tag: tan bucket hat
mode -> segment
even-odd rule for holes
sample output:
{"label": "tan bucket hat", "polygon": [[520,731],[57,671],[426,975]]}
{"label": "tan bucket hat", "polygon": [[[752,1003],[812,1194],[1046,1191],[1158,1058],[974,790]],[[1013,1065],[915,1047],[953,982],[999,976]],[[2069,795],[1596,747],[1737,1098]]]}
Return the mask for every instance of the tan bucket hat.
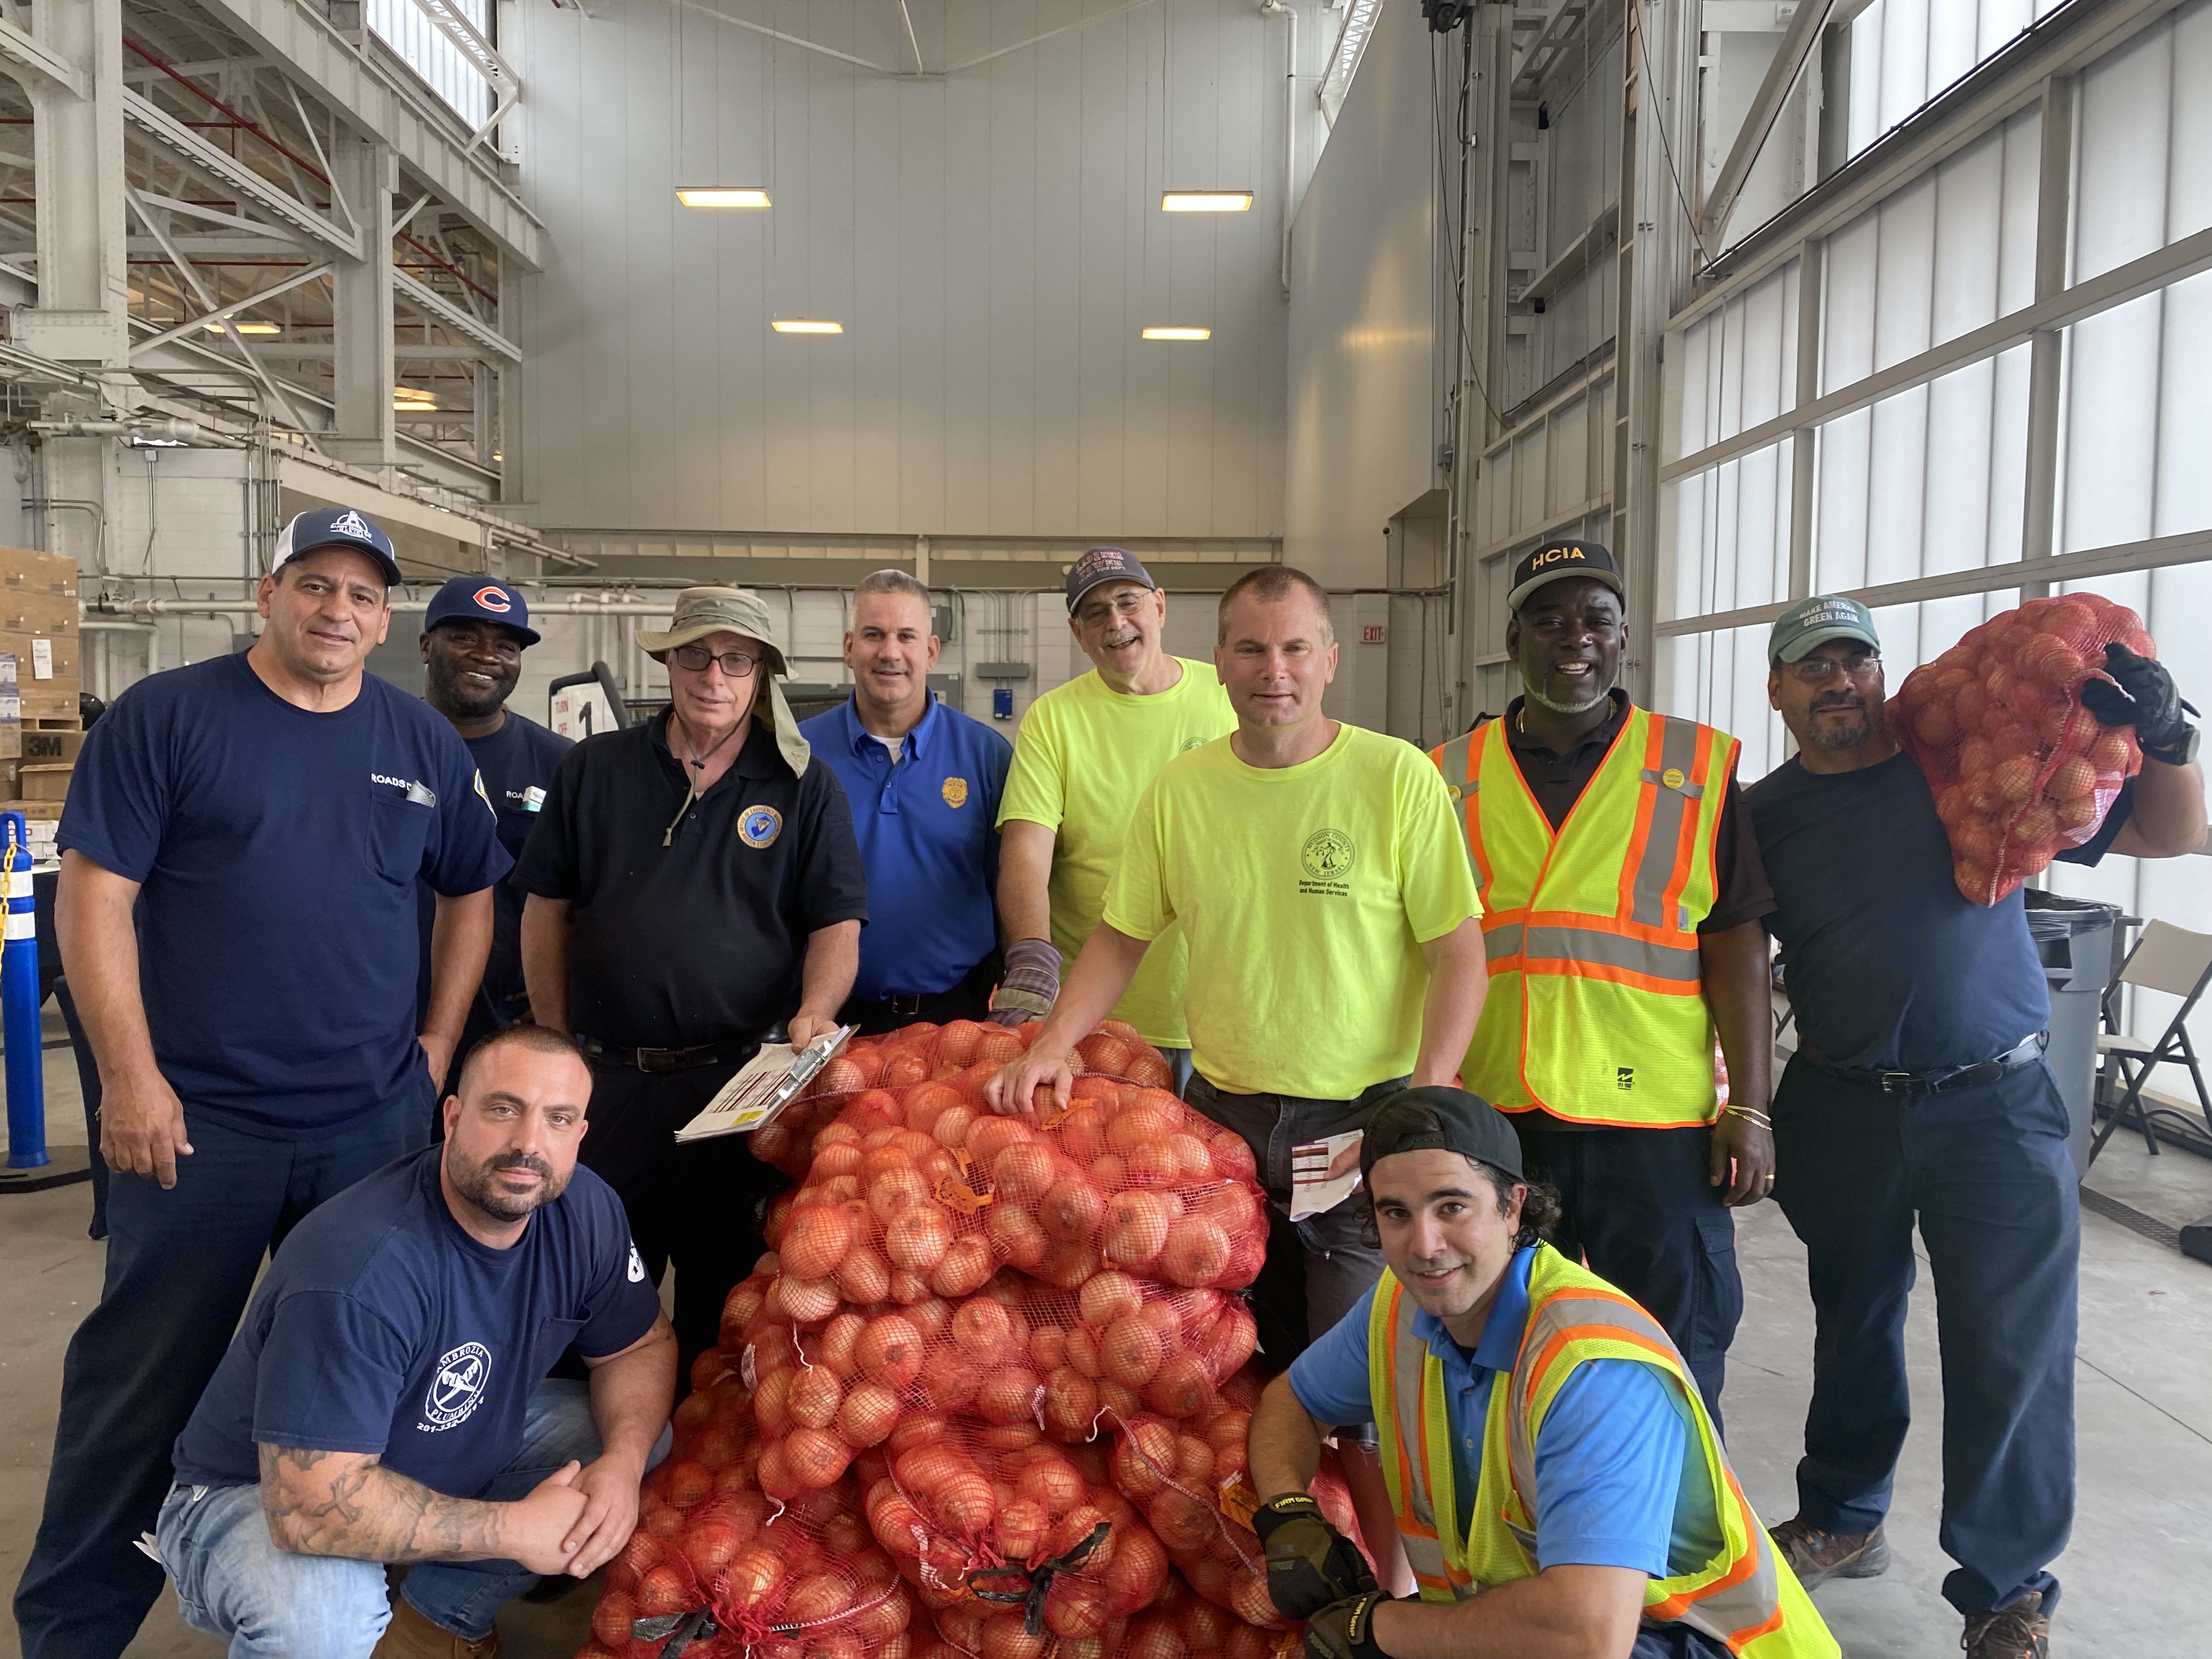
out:
{"label": "tan bucket hat", "polygon": [[635,635],[640,647],[660,662],[669,650],[724,631],[754,640],[764,647],[769,708],[779,751],[795,775],[805,774],[811,753],[784,696],[781,681],[788,675],[788,666],[765,602],[752,590],[704,585],[684,589],[677,596],[672,625],[665,631],[641,629]]}

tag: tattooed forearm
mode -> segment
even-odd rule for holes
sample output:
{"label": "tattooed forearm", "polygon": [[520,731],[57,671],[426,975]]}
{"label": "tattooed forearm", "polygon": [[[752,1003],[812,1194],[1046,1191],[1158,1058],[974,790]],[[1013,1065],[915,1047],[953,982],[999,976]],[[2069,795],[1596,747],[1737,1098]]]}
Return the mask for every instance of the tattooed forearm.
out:
{"label": "tattooed forearm", "polygon": [[258,1447],[261,1497],[271,1540],[278,1548],[297,1553],[391,1563],[491,1559],[501,1557],[500,1504],[447,1497],[380,1465],[374,1456],[263,1444]]}

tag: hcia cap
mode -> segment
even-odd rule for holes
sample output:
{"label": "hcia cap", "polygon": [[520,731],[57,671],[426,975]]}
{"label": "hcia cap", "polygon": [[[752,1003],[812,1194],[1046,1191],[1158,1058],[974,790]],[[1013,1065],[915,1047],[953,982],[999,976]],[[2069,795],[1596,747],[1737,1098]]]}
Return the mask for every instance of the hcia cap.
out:
{"label": "hcia cap", "polygon": [[1501,1170],[1516,1180],[1524,1179],[1520,1141],[1510,1121],[1492,1103],[1468,1091],[1443,1085],[1410,1088],[1388,1098],[1378,1107],[1364,1133],[1361,1151],[1362,1183],[1370,1183],[1373,1167],[1380,1159],[1401,1152],[1431,1150],[1454,1152]]}
{"label": "hcia cap", "polygon": [[789,671],[767,605],[755,591],[722,586],[704,586],[685,588],[678,594],[672,623],[666,630],[639,630],[635,636],[639,647],[659,661],[674,647],[698,641],[717,632],[729,632],[756,641],[764,647],[769,710],[780,752],[795,775],[804,775],[811,752],[808,741],[800,734],[780,682]]}
{"label": "hcia cap", "polygon": [[1625,592],[1616,561],[1607,549],[1593,542],[1573,539],[1551,541],[1525,556],[1515,564],[1508,599],[1509,610],[1517,611],[1528,597],[1553,581],[1570,577],[1586,577],[1607,586],[1619,596]]}

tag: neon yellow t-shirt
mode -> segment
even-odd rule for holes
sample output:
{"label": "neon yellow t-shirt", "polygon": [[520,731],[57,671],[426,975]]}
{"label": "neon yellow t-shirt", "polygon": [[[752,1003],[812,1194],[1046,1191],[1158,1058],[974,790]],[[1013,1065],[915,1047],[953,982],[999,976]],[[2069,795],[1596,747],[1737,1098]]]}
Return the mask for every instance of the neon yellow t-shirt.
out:
{"label": "neon yellow t-shirt", "polygon": [[1162,771],[1138,805],[1103,916],[1114,928],[1147,939],[1179,921],[1188,947],[1188,1014],[1196,1070],[1222,1091],[1349,1099],[1376,1083],[1409,1073],[1418,1056],[1429,973],[1420,948],[1481,911],[1468,860],[1442,776],[1424,754],[1401,740],[1346,724],[1323,754],[1292,768],[1255,769],[1237,758],[1225,737],[1178,758]]}
{"label": "neon yellow t-shirt", "polygon": [[[1152,696],[1128,696],[1113,691],[1094,671],[1042,695],[1028,709],[1018,729],[1012,768],[1002,793],[998,824],[1017,818],[1042,824],[1056,833],[1049,886],[1052,942],[1070,964],[1101,917],[1108,884],[1120,860],[1131,811],[1161,767],[1176,756],[1235,729],[1236,718],[1212,664],[1176,658],[1183,672],[1175,685]],[[1183,1010],[1186,955],[1179,933],[1157,940],[1113,1014],[1133,1024],[1156,1047],[1182,1048],[1190,1045]]]}

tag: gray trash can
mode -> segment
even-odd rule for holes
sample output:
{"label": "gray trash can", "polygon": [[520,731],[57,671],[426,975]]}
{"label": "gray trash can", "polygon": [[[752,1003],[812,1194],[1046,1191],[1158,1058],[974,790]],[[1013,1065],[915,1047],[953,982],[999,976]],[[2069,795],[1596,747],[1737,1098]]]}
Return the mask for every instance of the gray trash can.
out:
{"label": "gray trash can", "polygon": [[2094,1098],[2102,1000],[2113,973],[2113,932],[2121,914],[2118,907],[2100,902],[2074,899],[2029,888],[2025,894],[2027,919],[2048,981],[2051,1006],[2048,1057],[2069,1116],[2069,1149],[2078,1176],[2085,1170],[2094,1127]]}

